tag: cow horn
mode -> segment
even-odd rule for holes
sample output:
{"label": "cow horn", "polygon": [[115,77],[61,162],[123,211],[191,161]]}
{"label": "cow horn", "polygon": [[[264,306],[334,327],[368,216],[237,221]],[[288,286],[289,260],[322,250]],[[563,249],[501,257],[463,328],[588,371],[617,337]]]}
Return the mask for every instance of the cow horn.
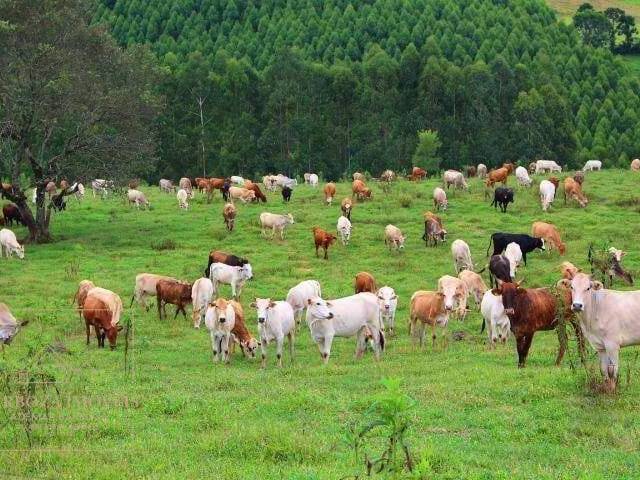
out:
{"label": "cow horn", "polygon": [[515,283],[516,287],[520,287],[524,282],[525,278],[524,277],[519,280],[521,281],[518,281]]}

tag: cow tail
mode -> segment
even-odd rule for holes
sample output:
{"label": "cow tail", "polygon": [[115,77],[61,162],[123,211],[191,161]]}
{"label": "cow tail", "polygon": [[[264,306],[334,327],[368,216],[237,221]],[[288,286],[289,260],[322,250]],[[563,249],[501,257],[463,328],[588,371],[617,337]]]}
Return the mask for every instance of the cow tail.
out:
{"label": "cow tail", "polygon": [[380,351],[383,352],[384,352],[385,348],[385,337],[384,332],[385,331],[381,330],[379,332],[379,341]]}
{"label": "cow tail", "polygon": [[492,245],[493,241],[493,236],[490,237],[490,242],[487,249],[486,254],[487,258],[488,257],[489,251]]}
{"label": "cow tail", "polygon": [[480,333],[483,333],[485,329],[485,325],[486,321],[484,317],[483,316],[482,324],[481,328]]}

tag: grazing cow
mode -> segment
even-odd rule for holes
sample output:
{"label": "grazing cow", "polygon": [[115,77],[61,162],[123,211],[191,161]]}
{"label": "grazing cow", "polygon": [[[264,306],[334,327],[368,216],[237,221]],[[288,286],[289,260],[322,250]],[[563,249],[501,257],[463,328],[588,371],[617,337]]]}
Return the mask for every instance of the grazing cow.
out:
{"label": "grazing cow", "polygon": [[193,285],[191,290],[192,312],[192,317],[194,325],[194,328],[199,329],[201,324],[205,317],[207,308],[213,297],[214,290],[213,289],[213,285],[210,279],[202,277],[196,280]]}
{"label": "grazing cow", "polygon": [[338,220],[336,228],[341,238],[343,245],[348,245],[350,238],[352,225],[348,218],[344,216],[340,216]]}
{"label": "grazing cow", "polygon": [[18,208],[16,204],[11,203],[9,204],[3,205],[2,210],[3,211],[4,223],[7,226],[13,226],[14,220],[18,224],[26,225]]}
{"label": "grazing cow", "polygon": [[579,314],[579,319],[582,331],[593,348],[598,352],[601,371],[611,389],[615,389],[619,368],[619,348],[640,344],[640,324],[637,319],[640,313],[640,291],[620,291],[604,289],[602,283],[593,280],[590,276],[583,273],[577,273],[571,280],[561,280],[562,285],[570,287],[572,311]]}
{"label": "grazing cow", "polygon": [[211,190],[216,189],[222,191],[226,183],[227,184],[231,187],[231,183],[230,181],[223,178],[214,178],[216,177],[208,179],[209,185],[209,189]]}
{"label": "grazing cow", "polygon": [[580,185],[582,186],[584,182],[585,178],[585,176],[584,172],[580,171],[578,171],[573,175],[573,179]]}
{"label": "grazing cow", "polygon": [[240,186],[244,186],[245,184],[245,180],[243,177],[239,176],[230,176],[229,178],[230,182],[234,185]]}
{"label": "grazing cow", "polygon": [[396,176],[394,172],[391,170],[387,169],[381,174],[380,179],[381,181],[389,183],[395,180]]}
{"label": "grazing cow", "polygon": [[254,191],[239,187],[231,186],[228,190],[231,200],[232,201],[237,199],[244,203],[250,202],[256,198],[255,192]]}
{"label": "grazing cow", "polygon": [[292,191],[291,187],[287,186],[283,186],[282,189],[281,194],[284,202],[289,202],[291,198],[292,192]]}
{"label": "grazing cow", "polygon": [[368,338],[372,338],[372,342],[375,358],[379,359],[384,349],[385,340],[380,321],[380,309],[375,294],[364,292],[352,296],[326,301],[319,297],[312,297],[307,300],[307,306],[306,321],[309,326],[312,338],[318,346],[323,362],[328,363],[332,344],[334,337],[348,337],[357,336],[355,357],[360,358],[365,351]]}
{"label": "grazing cow", "polygon": [[295,223],[293,217],[289,212],[287,215],[274,214],[267,212],[260,213],[260,220],[262,235],[266,237],[267,228],[272,230],[271,238],[274,239],[277,230],[279,232],[281,240],[284,240],[285,230],[287,226]]}
{"label": "grazing cow", "polygon": [[395,317],[397,306],[397,295],[394,289],[388,286],[384,286],[376,292],[380,308],[381,319],[383,323],[382,327],[388,327],[390,334],[394,336],[395,322]]}
{"label": "grazing cow", "polygon": [[552,224],[541,222],[534,222],[532,225],[532,236],[534,237],[543,238],[550,251],[555,248],[559,250],[560,255],[564,255],[566,251],[566,245],[562,241],[559,233],[556,227]]}
{"label": "grazing cow", "polygon": [[83,306],[82,314],[85,320],[86,332],[86,343],[89,344],[90,338],[90,327],[93,326],[98,342],[98,347],[104,348],[105,344],[105,336],[109,341],[111,350],[116,349],[116,342],[118,333],[122,328],[119,324],[120,319],[123,309],[122,302],[119,296],[113,292],[99,287],[95,287],[88,291]]}
{"label": "grazing cow", "polygon": [[315,280],[305,280],[290,289],[285,300],[292,306],[296,320],[297,325],[299,325],[301,321],[303,311],[307,306],[307,299],[315,297],[322,297],[320,283]]}
{"label": "grazing cow", "polygon": [[98,193],[103,199],[107,197],[110,189],[113,189],[114,186],[113,181],[109,181],[104,179],[94,179],[91,183],[93,195],[94,199]]}
{"label": "grazing cow", "polygon": [[570,262],[565,261],[560,265],[561,274],[562,278],[571,280],[576,274],[583,271]]}
{"label": "grazing cow", "polygon": [[179,204],[179,208],[184,209],[188,209],[188,195],[187,191],[183,189],[179,189],[176,195]]}
{"label": "grazing cow", "polygon": [[397,251],[398,251],[404,248],[404,244],[406,237],[402,233],[400,229],[393,225],[390,224],[385,227],[384,234],[384,241],[390,251],[393,247]]}
{"label": "grazing cow", "polygon": [[594,255],[593,245],[590,245],[588,253],[588,259],[591,266],[592,273],[598,271],[603,275],[609,276],[609,286],[612,285],[614,276],[621,278],[629,285],[633,285],[633,279],[630,273],[624,270],[621,264],[623,258],[627,253],[614,247],[610,247],[603,258]]}
{"label": "grazing cow", "polygon": [[353,203],[352,204],[352,199],[347,197],[342,200],[341,205],[341,210],[344,216],[350,221],[351,219],[351,214]]}
{"label": "grazing cow", "polygon": [[477,167],[477,176],[480,178],[484,179],[487,175],[487,166],[484,164],[480,163]]}
{"label": "grazing cow", "polygon": [[467,289],[468,294],[472,295],[478,308],[484,294],[488,288],[484,282],[479,274],[471,270],[463,270],[458,273],[458,277],[465,285]]}
{"label": "grazing cow", "polygon": [[0,344],[2,345],[2,349],[4,352],[4,345],[10,345],[13,340],[22,326],[26,325],[29,321],[18,322],[11,312],[8,306],[4,303],[0,303]]}
{"label": "grazing cow", "polygon": [[263,177],[263,184],[267,190],[272,192],[276,190],[278,184],[277,183],[277,177],[273,175],[267,175]]}
{"label": "grazing cow", "polygon": [[450,185],[454,185],[454,189],[462,189],[467,190],[468,186],[466,182],[462,173],[458,171],[454,170],[446,170],[443,175],[443,182],[448,190]]}
{"label": "grazing cow", "polygon": [[433,191],[433,201],[434,207],[437,211],[441,210],[446,210],[448,206],[447,196],[445,191],[439,187],[435,187]]}
{"label": "grazing cow", "polygon": [[631,161],[630,167],[632,171],[640,171],[640,159],[637,158]]}
{"label": "grazing cow", "polygon": [[371,191],[365,184],[362,180],[354,180],[352,184],[352,197],[362,201],[368,198],[371,199],[372,197]]}
{"label": "grazing cow", "polygon": [[420,180],[426,178],[427,174],[427,172],[423,169],[419,167],[413,167],[412,170],[410,177],[411,180],[414,181]]}
{"label": "grazing cow", "polygon": [[363,271],[356,274],[355,279],[355,293],[368,292],[372,293],[376,293],[377,289],[375,278],[369,273]]}
{"label": "grazing cow", "polygon": [[85,193],[85,188],[83,184],[81,183],[77,183],[76,190],[74,193],[75,197],[76,197],[77,201],[81,201],[84,197]]}
{"label": "grazing cow", "polygon": [[353,172],[352,178],[355,182],[355,180],[359,180],[364,181],[365,179],[365,175],[359,172],[355,172],[354,174]]}
{"label": "grazing cow", "polygon": [[5,257],[10,258],[14,254],[20,259],[24,259],[24,246],[19,244],[15,235],[11,230],[2,228],[0,231],[0,257]]}
{"label": "grazing cow", "polygon": [[449,313],[456,309],[457,309],[457,314],[462,321],[466,314],[468,292],[465,284],[459,278],[448,275],[446,275],[439,278],[438,283],[437,292],[443,295],[443,302],[445,311]]}
{"label": "grazing cow", "polygon": [[502,183],[506,185],[508,177],[509,171],[506,167],[502,167],[494,170],[492,170],[488,173],[486,183],[486,187],[492,187],[498,182]]}
{"label": "grazing cow", "polygon": [[424,215],[425,222],[424,223],[424,232],[422,239],[425,243],[425,247],[428,247],[430,243],[436,248],[438,241],[445,242],[446,240],[447,231],[443,228],[442,223],[440,218],[431,212],[426,212]]}
{"label": "grazing cow", "polygon": [[454,267],[457,274],[462,270],[473,270],[474,267],[469,246],[466,242],[460,239],[455,239],[451,246],[451,250],[454,263]]}
{"label": "grazing cow", "polygon": [[549,177],[548,181],[552,183],[557,191],[559,187],[560,181],[557,177],[553,176],[551,177]]}
{"label": "grazing cow", "polygon": [[303,174],[304,183],[307,184],[309,184],[309,181],[311,173],[307,173],[309,172]]}
{"label": "grazing cow", "polygon": [[171,180],[165,179],[161,179],[159,182],[159,187],[160,191],[167,193],[169,193],[176,190],[176,188]]}
{"label": "grazing cow", "polygon": [[566,204],[567,200],[567,196],[572,199],[578,202],[581,207],[587,207],[588,201],[581,188],[581,185],[572,178],[567,176],[564,181],[564,203]]}
{"label": "grazing cow", "polygon": [[435,348],[436,340],[436,325],[445,328],[448,323],[449,314],[444,307],[444,297],[441,293],[429,291],[419,290],[412,295],[410,303],[410,315],[409,332],[413,339],[414,345],[417,340],[422,348],[424,340],[425,325],[430,325],[432,332],[432,348]]}
{"label": "grazing cow", "polygon": [[205,316],[205,325],[209,331],[211,340],[213,360],[214,363],[220,360],[229,363],[230,359],[229,344],[232,337],[232,331],[235,325],[235,311],[231,303],[224,299],[220,298],[209,304]]}
{"label": "grazing cow", "polygon": [[476,176],[477,172],[477,168],[474,166],[467,166],[466,171],[466,173],[468,178],[472,178]]}
{"label": "grazing cow", "polygon": [[511,274],[511,264],[509,260],[506,256],[501,254],[502,255],[493,255],[490,260],[489,265],[489,280],[490,286],[494,286],[497,288],[502,282],[510,282],[514,280]]}
{"label": "grazing cow", "polygon": [[504,252],[504,256],[509,260],[510,268],[510,274],[511,278],[515,279],[517,269],[520,265],[522,261],[522,252],[520,247],[516,242],[512,242],[507,245]]}
{"label": "grazing cow", "polygon": [[552,181],[546,180],[542,180],[539,186],[540,198],[543,212],[546,212],[551,204],[555,198],[556,187]]}
{"label": "grazing cow", "polygon": [[536,166],[537,168],[536,162],[531,162],[528,167],[528,171],[530,174],[534,174],[536,171]]}
{"label": "grazing cow", "polygon": [[141,306],[148,311],[149,307],[146,303],[146,297],[157,297],[157,283],[161,280],[165,280],[173,282],[179,282],[176,279],[168,276],[146,273],[141,273],[136,276],[133,296],[132,297],[130,306],[133,304],[134,300]]}
{"label": "grazing cow", "polygon": [[209,189],[209,182],[207,178],[197,177],[195,179],[195,184],[199,192],[203,193]]}
{"label": "grazing cow", "polygon": [[532,184],[532,180],[529,176],[527,169],[521,166],[518,166],[515,171],[516,178],[519,185],[525,187],[530,187]]}
{"label": "grazing cow", "polygon": [[232,254],[217,250],[214,250],[209,253],[207,269],[206,267],[205,271],[204,276],[208,278],[210,274],[210,266],[214,263],[222,263],[231,266],[243,266],[249,262],[246,258],[242,258]]}
{"label": "grazing cow", "polygon": [[509,243],[513,242],[517,243],[521,250],[523,259],[526,267],[527,263],[526,254],[536,249],[545,250],[545,244],[544,239],[534,237],[524,234],[515,234],[500,232],[492,234],[489,246],[487,250],[487,256],[492,243],[494,247],[493,256],[502,253],[506,248]]}
{"label": "grazing cow", "polygon": [[601,170],[602,166],[602,162],[599,160],[588,160],[585,164],[582,169],[583,172],[590,171],[597,171]]}
{"label": "grazing cow", "polygon": [[319,227],[315,226],[312,229],[314,238],[316,257],[318,257],[318,250],[320,247],[324,249],[324,259],[327,260],[328,258],[328,249],[331,245],[337,238],[336,236],[327,232]]}
{"label": "grazing cow", "polygon": [[150,202],[146,198],[143,192],[133,189],[128,189],[127,196],[129,204],[135,204],[136,208],[140,208],[141,206],[145,207],[150,208]]}
{"label": "grazing cow", "polygon": [[89,280],[83,280],[79,283],[78,288],[73,298],[72,302],[76,302],[78,312],[81,318],[82,316],[82,312],[86,298],[88,293],[91,289],[95,288],[95,284]]}
{"label": "grazing cow", "polygon": [[483,319],[481,333],[485,328],[485,324],[487,327],[489,345],[494,347],[499,339],[504,344],[508,339],[510,328],[510,323],[509,318],[505,312],[501,296],[494,294],[492,290],[487,290],[484,294],[481,301],[480,308]]}
{"label": "grazing cow", "polygon": [[276,184],[282,188],[287,187],[291,189],[295,186],[297,185],[297,180],[293,179],[281,174],[276,175]]}
{"label": "grazing cow", "polygon": [[128,188],[131,190],[137,190],[140,184],[140,180],[138,179],[131,179],[128,183]]}
{"label": "grazing cow", "polygon": [[535,173],[538,174],[549,172],[551,173],[556,172],[561,173],[562,169],[555,161],[549,160],[537,160],[536,162]]}
{"label": "grazing cow", "polygon": [[245,183],[245,188],[251,191],[253,191],[254,195],[254,200],[265,203],[267,202],[267,198],[261,190],[258,184],[255,183],[248,180]]}
{"label": "grazing cow", "polygon": [[506,187],[497,187],[494,192],[494,198],[491,204],[496,209],[500,207],[502,213],[506,213],[507,208],[509,203],[514,203],[514,193],[513,189]]}
{"label": "grazing cow", "polygon": [[516,167],[514,163],[508,162],[507,163],[503,163],[502,168],[506,168],[508,170],[508,174],[510,174],[510,175],[514,173]]}
{"label": "grazing cow", "polygon": [[214,295],[218,296],[218,287],[220,283],[231,285],[232,295],[234,299],[239,298],[243,287],[246,281],[252,278],[252,269],[250,264],[248,263],[242,266],[231,266],[221,263],[213,263],[209,268],[209,277],[213,283]]}
{"label": "grazing cow", "polygon": [[258,346],[258,342],[250,333],[246,326],[244,312],[241,304],[232,300],[229,302],[234,310],[235,314],[235,322],[231,331],[233,340],[232,353],[234,350],[235,343],[238,343],[245,358],[255,358],[255,352]]}
{"label": "grazing cow", "polygon": [[69,189],[70,186],[67,180],[61,180],[59,186],[60,184],[60,189],[63,190]]}
{"label": "grazing cow", "polygon": [[265,299],[257,298],[251,305],[257,312],[258,327],[262,357],[261,367],[266,368],[266,355],[268,342],[276,341],[276,354],[278,367],[282,367],[282,353],[285,335],[288,339],[291,360],[293,361],[293,356],[295,333],[295,322],[293,309],[289,303],[285,301],[273,301],[269,298]]}
{"label": "grazing cow", "polygon": [[225,224],[228,231],[233,231],[235,220],[236,215],[237,211],[235,206],[231,203],[226,203],[223,208],[223,219]]}
{"label": "grazing cow", "polygon": [[167,318],[166,309],[166,304],[171,304],[176,305],[176,311],[174,317],[174,321],[181,310],[186,320],[186,313],[185,306],[191,303],[192,285],[186,282],[171,280],[159,279],[156,284],[156,288],[157,304],[159,319]]}
{"label": "grazing cow", "polygon": [[318,186],[319,178],[317,174],[313,173],[309,175],[309,185],[312,187],[316,187]]}
{"label": "grazing cow", "polygon": [[325,184],[324,189],[325,203],[329,206],[331,205],[336,192],[336,187],[335,183],[332,182]]}
{"label": "grazing cow", "polygon": [[185,190],[190,198],[193,198],[194,194],[193,193],[192,187],[192,183],[190,179],[186,177],[182,177],[179,181],[179,185],[178,183],[179,188]]}
{"label": "grazing cow", "polygon": [[[520,288],[518,283],[505,282],[495,293],[502,295],[502,301],[505,312],[509,318],[511,330],[515,337],[519,361],[518,368],[524,368],[529,349],[535,332],[555,329],[559,323],[556,297],[544,288],[536,288],[524,289]],[[561,341],[555,363],[559,366],[565,351],[565,347]]]}

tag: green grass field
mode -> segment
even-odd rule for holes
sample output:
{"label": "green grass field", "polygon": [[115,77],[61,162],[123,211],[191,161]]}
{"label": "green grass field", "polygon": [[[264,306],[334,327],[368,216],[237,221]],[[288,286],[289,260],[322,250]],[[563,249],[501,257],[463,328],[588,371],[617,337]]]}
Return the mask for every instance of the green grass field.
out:
{"label": "green grass field", "polygon": [[[592,4],[596,10],[603,11],[610,7],[615,7],[623,9],[629,14],[637,18],[640,18],[640,0],[616,0],[612,1],[606,0],[594,0],[587,2]],[[586,2],[582,0],[547,0],[548,4],[563,17],[572,17],[575,13],[580,5]]]}
{"label": "green grass field", "polygon": [[[2,371],[27,364],[30,348],[60,340],[69,352],[49,354],[44,364],[58,382],[59,396],[45,418],[35,419],[33,447],[29,448],[20,422],[15,421],[17,391],[5,389],[0,424],[0,478],[95,479],[137,478],[294,479],[339,479],[365,471],[343,439],[347,422],[361,420],[385,377],[399,377],[404,391],[417,401],[409,434],[413,452],[431,470],[425,478],[636,478],[638,465],[640,386],[636,347],[622,350],[621,387],[617,395],[597,395],[586,388],[584,371],[569,368],[570,353],[560,368],[553,365],[558,342],[554,331],[536,334],[526,368],[519,371],[513,340],[494,351],[487,348],[479,314],[474,309],[465,322],[450,321],[448,347],[413,349],[406,329],[408,300],[416,289],[435,289],[438,277],[453,273],[449,244],[457,237],[469,242],[475,262],[483,266],[490,234],[496,231],[529,232],[532,221],[543,220],[557,224],[567,244],[567,256],[536,252],[519,272],[529,287],[553,285],[559,276],[558,266],[565,258],[585,268],[588,243],[606,241],[628,251],[624,264],[633,271],[640,265],[638,176],[626,170],[588,173],[584,188],[591,204],[585,209],[563,204],[561,195],[548,213],[541,212],[536,189],[517,189],[516,202],[505,215],[490,208],[479,179],[471,182],[470,192],[450,193],[450,208],[442,216],[450,237],[444,247],[424,248],[422,213],[432,208],[431,193],[438,180],[415,184],[400,180],[387,196],[373,183],[374,200],[354,206],[352,244],[331,248],[328,261],[315,258],[311,230],[314,225],[334,230],[340,206],[324,207],[321,188],[296,187],[290,205],[283,204],[279,194],[270,194],[267,205],[238,205],[237,229],[229,235],[222,224],[220,196],[208,205],[198,195],[187,212],[179,210],[175,196],[161,194],[156,187],[145,188],[153,205],[151,211],[136,211],[117,199],[102,201],[88,196],[81,205],[70,198],[68,210],[52,221],[56,244],[26,247],[26,260],[0,260],[0,301],[7,303],[18,318],[31,320],[1,358]],[[389,340],[383,360],[376,364],[370,352],[358,361],[353,358],[355,339],[336,339],[329,365],[324,367],[305,325],[297,338],[294,364],[285,349],[284,368],[275,368],[275,353],[270,346],[268,369],[260,370],[258,360],[246,360],[237,351],[230,365],[212,364],[207,329],[196,330],[185,319],[158,321],[155,311],[127,310],[123,319],[133,319],[132,374],[125,375],[122,336],[116,351],[98,349],[94,337],[86,347],[84,325],[69,305],[78,281],[85,278],[119,293],[128,307],[136,273],[152,271],[194,281],[202,274],[210,249],[221,249],[250,257],[255,277],[241,294],[250,330],[256,334],[256,316],[248,306],[255,296],[283,299],[291,286],[304,279],[319,279],[326,299],[352,294],[354,274],[363,269],[374,274],[380,284],[391,284],[399,294],[398,335]],[[296,220],[284,242],[261,239],[257,219],[261,211],[291,212]],[[381,238],[385,224],[394,223],[409,235],[404,253],[388,253]],[[162,238],[175,240],[177,249],[157,252],[150,246]],[[350,184],[338,184],[338,200],[349,194]],[[399,195],[412,196],[410,208],[400,207]],[[454,330],[466,333],[461,341],[450,339]]]}

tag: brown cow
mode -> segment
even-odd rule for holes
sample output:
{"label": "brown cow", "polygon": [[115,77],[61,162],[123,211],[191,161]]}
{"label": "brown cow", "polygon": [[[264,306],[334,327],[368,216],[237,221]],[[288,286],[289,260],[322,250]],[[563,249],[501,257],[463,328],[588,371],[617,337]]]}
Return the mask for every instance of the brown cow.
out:
{"label": "brown cow", "polygon": [[91,289],[95,288],[95,284],[89,280],[82,280],[79,284],[78,288],[73,298],[73,302],[77,302],[77,308],[79,316],[82,317],[82,312],[88,293]]}
{"label": "brown cow", "polygon": [[[520,283],[503,282],[500,288],[492,291],[497,295],[502,295],[502,300],[505,312],[509,318],[511,326],[510,327],[515,337],[519,360],[518,367],[523,369],[535,332],[555,329],[558,325],[557,298],[545,288],[537,288],[523,289],[519,287]],[[561,342],[560,344],[555,364],[559,365],[565,353],[565,346]]]}
{"label": "brown cow", "polygon": [[233,335],[232,354],[234,349],[235,343],[238,343],[244,356],[248,358],[255,358],[255,351],[259,345],[256,339],[251,334],[247,328],[244,320],[245,318],[243,308],[240,303],[231,300],[227,303],[231,305],[235,312],[235,321],[234,326],[231,332]]}
{"label": "brown cow", "polygon": [[258,184],[249,180],[245,180],[245,184],[244,187],[249,190],[253,191],[255,194],[255,198],[254,200],[259,203],[261,201],[264,203],[268,202],[266,197],[261,190]]}
{"label": "brown cow", "polygon": [[581,207],[587,207],[588,201],[586,197],[582,191],[580,184],[570,177],[566,177],[564,181],[564,203],[567,204],[567,195],[572,199],[577,201]]}
{"label": "brown cow", "polygon": [[375,294],[377,292],[377,288],[375,279],[370,273],[366,272],[359,272],[355,278],[355,293],[357,294],[363,292],[370,292]]}
{"label": "brown cow", "polygon": [[214,250],[209,253],[208,264],[204,274],[205,278],[209,278],[210,274],[210,266],[214,263],[222,263],[231,266],[243,266],[249,263],[247,259],[239,257],[235,255],[227,253],[222,251]]}
{"label": "brown cow", "polygon": [[209,191],[209,187],[210,183],[209,184],[209,179],[200,177],[196,177],[195,179],[195,183],[196,187],[200,192]]}
{"label": "brown cow", "polygon": [[326,205],[330,206],[331,205],[336,193],[336,187],[335,183],[331,182],[328,182],[324,187],[324,193]]}
{"label": "brown cow", "polygon": [[362,180],[354,180],[352,184],[352,198],[354,197],[359,200],[363,200],[367,198],[371,198],[371,191],[365,184]]}
{"label": "brown cow", "polygon": [[534,222],[532,225],[532,236],[544,239],[549,252],[552,248],[558,248],[560,255],[564,255],[566,251],[566,246],[562,241],[559,233],[556,227],[552,224],[541,222]]}
{"label": "brown cow", "polygon": [[515,164],[511,163],[503,163],[503,164],[502,168],[506,168],[508,170],[508,174],[513,174],[515,170]]}
{"label": "brown cow", "polygon": [[236,215],[237,211],[235,206],[231,203],[226,203],[223,208],[223,216],[224,222],[228,231],[233,231],[235,220]]}
{"label": "brown cow", "polygon": [[506,186],[508,177],[509,172],[509,168],[504,167],[493,170],[491,170],[488,174],[486,182],[486,187],[493,187],[495,183],[501,182]]}
{"label": "brown cow", "polygon": [[437,326],[446,327],[448,322],[448,314],[445,310],[444,305],[444,295],[441,293],[421,290],[416,292],[411,296],[410,309],[410,314],[409,333],[413,338],[414,345],[418,339],[422,348],[424,337],[425,325],[430,325],[432,332],[432,348],[435,347],[436,337],[435,330]]}
{"label": "brown cow", "polygon": [[314,235],[315,249],[316,253],[316,257],[318,257],[318,250],[321,246],[324,250],[324,259],[327,260],[328,258],[328,249],[330,246],[337,238],[336,236],[327,232],[319,227],[315,226],[312,230]]}
{"label": "brown cow", "polygon": [[[140,184],[140,180],[138,179],[131,179],[128,183],[128,188],[134,190],[138,189],[138,188]],[[62,189],[62,186],[61,187]]]}
{"label": "brown cow", "polygon": [[350,220],[351,220],[351,213],[353,205],[353,202],[351,198],[346,197],[342,200],[341,205],[341,210],[344,216]]}
{"label": "brown cow", "polygon": [[[123,328],[118,323],[122,306],[121,302],[117,303],[119,299],[118,295],[113,294],[116,299],[115,306],[110,304],[102,295],[93,295],[90,290],[83,304],[82,314],[85,318],[87,346],[90,341],[90,327],[93,326],[95,331],[98,342],[98,347],[104,348],[105,344],[105,336],[109,341],[111,350],[116,349],[117,334]],[[119,307],[120,311],[113,311]],[[95,288],[91,290],[102,290]]]}
{"label": "brown cow", "polygon": [[585,178],[585,176],[584,172],[580,171],[579,171],[574,174],[573,179],[582,186],[584,182]]}
{"label": "brown cow", "polygon": [[61,180],[60,183],[60,189],[65,190],[69,188],[69,184],[67,180]]}
{"label": "brown cow", "polygon": [[466,173],[468,178],[471,178],[476,176],[477,172],[477,170],[475,166],[468,166],[466,169]]}
{"label": "brown cow", "polygon": [[167,317],[166,312],[166,304],[171,304],[176,305],[175,319],[181,310],[185,319],[187,319],[186,315],[185,306],[192,302],[191,289],[192,291],[192,285],[186,282],[175,281],[171,280],[159,280],[156,285],[157,303],[158,312],[160,320]]}
{"label": "brown cow", "polygon": [[16,205],[11,203],[12,204],[7,204],[2,207],[3,214],[4,220],[4,224],[8,226],[12,226],[14,221],[18,224],[27,225],[23,220],[19,210]]}
{"label": "brown cow", "polygon": [[559,187],[560,182],[558,178],[554,176],[552,177],[551,177],[547,180],[550,182],[555,186],[556,190],[557,191]]}
{"label": "brown cow", "polygon": [[56,182],[50,181],[46,184],[45,188],[45,192],[48,194],[49,198],[50,198],[57,193],[57,188],[55,183]]}
{"label": "brown cow", "polygon": [[427,174],[427,172],[423,169],[419,167],[414,166],[410,175],[409,178],[411,181],[415,181],[420,180],[426,178]]}

